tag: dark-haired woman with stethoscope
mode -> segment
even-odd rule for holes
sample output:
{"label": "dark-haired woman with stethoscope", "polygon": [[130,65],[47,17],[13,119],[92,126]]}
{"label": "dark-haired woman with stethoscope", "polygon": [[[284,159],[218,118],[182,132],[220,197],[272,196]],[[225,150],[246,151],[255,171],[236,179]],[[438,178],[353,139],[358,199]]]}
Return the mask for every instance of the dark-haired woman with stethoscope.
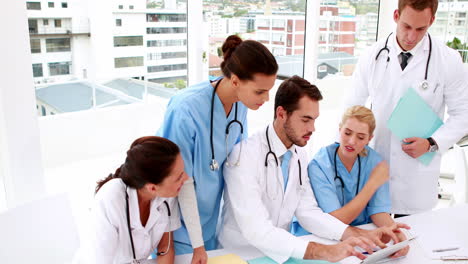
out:
{"label": "dark-haired woman with stethoscope", "polygon": [[[274,57],[266,47],[257,41],[249,40],[244,41],[234,35],[227,38],[222,47],[224,59],[220,66],[224,76],[212,82],[206,81],[185,89],[180,93],[172,97],[167,107],[164,122],[157,134],[173,141],[180,147],[185,164],[186,172],[190,178],[184,185],[178,198],[182,216],[182,228],[174,233],[175,246],[176,254],[193,253],[192,264],[205,264],[207,260],[205,249],[212,250],[217,248],[216,228],[218,221],[224,182],[222,169],[227,157],[234,145],[247,137],[247,109],[256,110],[269,98],[269,92],[275,83],[278,66]],[[236,166],[239,160],[239,156],[233,161],[228,166]]]}
{"label": "dark-haired woman with stethoscope", "polygon": [[90,260],[85,263],[137,263],[148,258],[156,250],[158,263],[174,263],[174,247],[171,233],[180,227],[179,211],[176,198],[183,184],[188,178],[184,170],[184,163],[178,146],[169,140],[161,137],[150,136],[140,138],[134,141],[128,151],[124,164],[106,178],[98,182],[96,189],[94,213],[95,217],[94,230],[94,238]]}
{"label": "dark-haired woman with stethoscope", "polygon": [[[354,226],[370,223],[374,223],[377,227],[393,225],[394,221],[390,214],[391,202],[388,183],[389,175],[387,164],[380,155],[367,145],[372,138],[375,127],[375,119],[371,110],[362,106],[352,106],[345,111],[339,127],[340,137],[340,143],[335,143],[323,148],[318,152],[310,163],[308,169],[309,178],[317,201],[320,208],[345,223]],[[408,247],[396,253],[395,257],[407,254]],[[401,241],[407,239],[403,233],[397,233]],[[299,227],[295,234],[304,234],[305,230]]]}

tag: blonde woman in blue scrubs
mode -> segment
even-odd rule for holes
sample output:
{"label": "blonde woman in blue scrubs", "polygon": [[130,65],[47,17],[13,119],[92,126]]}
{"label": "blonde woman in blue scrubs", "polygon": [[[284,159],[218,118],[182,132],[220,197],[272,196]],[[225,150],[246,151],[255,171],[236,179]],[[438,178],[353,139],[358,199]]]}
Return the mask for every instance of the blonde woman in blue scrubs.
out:
{"label": "blonde woman in blue scrubs", "polygon": [[[228,37],[222,47],[224,59],[221,65],[223,76],[214,82],[206,81],[186,89],[172,98],[168,105],[163,125],[157,134],[167,138],[174,142],[180,147],[185,166],[185,170],[190,178],[184,185],[179,196],[179,203],[182,214],[182,227],[174,233],[175,248],[176,254],[193,253],[192,264],[205,264],[207,260],[206,250],[212,250],[217,248],[216,228],[218,222],[220,207],[220,202],[223,190],[223,173],[222,169],[228,155],[235,144],[247,137],[247,109],[256,110],[269,99],[269,92],[275,83],[278,66],[274,57],[266,47],[257,41],[249,40],[243,41],[237,36],[233,35]],[[234,159],[230,165],[235,166],[238,160]]]}
{"label": "blonde woman in blue scrubs", "polygon": [[[310,163],[308,169],[309,178],[317,201],[320,208],[345,223],[354,226],[370,223],[374,223],[378,227],[392,225],[394,221],[390,214],[391,202],[388,183],[389,177],[389,170],[388,165],[377,152],[368,146],[373,134],[376,124],[374,116],[371,110],[362,106],[352,106],[346,110],[339,125],[340,143],[335,143],[321,149]],[[407,254],[409,248],[407,247],[396,253],[393,257],[399,257]],[[294,233],[299,235],[305,234],[305,230],[300,227],[295,227]],[[396,234],[401,241],[407,240],[402,232]]]}

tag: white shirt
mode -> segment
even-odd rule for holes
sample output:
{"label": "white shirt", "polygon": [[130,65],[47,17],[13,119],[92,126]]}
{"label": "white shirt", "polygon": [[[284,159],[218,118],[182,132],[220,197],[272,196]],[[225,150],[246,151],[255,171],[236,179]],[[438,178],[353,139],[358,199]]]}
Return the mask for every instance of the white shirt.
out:
{"label": "white shirt", "polygon": [[[293,217],[296,216],[300,224],[307,230],[319,236],[331,239],[340,240],[347,226],[332,216],[323,212],[318,206],[311,188],[307,172],[307,156],[304,150],[294,145],[289,149],[292,153],[289,165],[289,177],[285,192],[280,163],[280,158],[287,150],[275,132],[271,124],[268,132],[272,150],[278,158],[278,165],[277,167],[272,154],[268,156],[268,168],[265,167],[265,157],[269,150],[266,138],[266,129],[261,130],[247,139],[236,145],[230,155],[229,160],[237,158],[242,143],[242,151],[240,157],[240,166],[224,166],[225,191],[224,196],[223,221],[219,236],[219,241],[222,247],[238,247],[252,245],[277,262],[282,263],[290,257],[302,259],[307,248],[308,242],[289,233]],[[300,160],[301,168],[302,188],[299,179],[299,167],[298,160]]]}
{"label": "white shirt", "polygon": [[[409,53],[412,55],[408,60],[408,64],[418,53],[418,51],[420,51],[424,41],[421,41],[418,43],[416,45],[413,49],[406,51],[403,50],[398,43],[396,36],[396,34],[392,34],[391,40],[392,38],[393,42],[393,46],[394,46],[396,50],[396,54],[398,54],[399,63],[401,64],[402,62],[402,57],[401,53],[403,52],[405,53]],[[424,56],[423,54],[420,55]]]}
{"label": "white shirt", "polygon": [[[132,249],[128,229],[126,211],[126,186],[121,179],[115,178],[104,184],[95,197],[95,206],[94,210],[95,220],[95,236],[94,247],[96,263],[131,263],[133,259]],[[175,230],[180,227],[179,212],[176,198],[156,198],[151,201],[149,217],[145,226],[141,225],[137,194],[136,189],[128,188],[127,191],[129,199],[130,222],[135,250],[136,259],[147,259],[150,255],[157,247],[164,233]],[[170,208],[171,216],[169,221],[168,212],[164,200],[168,203]]]}
{"label": "white shirt", "polygon": [[[441,154],[468,133],[468,75],[458,52],[450,48],[436,38],[432,37],[432,50],[427,79],[429,86],[426,90],[421,88],[421,84],[424,79],[429,51],[429,39],[427,33],[405,70],[401,70],[398,58],[400,48],[396,42],[390,39],[388,44],[389,52],[383,51],[376,61],[376,55],[385,45],[386,37],[379,41],[366,52],[359,60],[353,76],[353,84],[347,91],[345,106],[362,105],[369,99],[376,119],[376,128],[371,145],[383,158],[389,162],[390,172],[390,191],[392,202],[392,213],[405,214],[414,214],[429,210],[437,203],[437,183],[440,173],[440,164]],[[401,150],[401,142],[387,127],[387,122],[399,100],[409,87],[413,88],[443,121],[446,109],[449,116],[443,125],[431,135],[436,142],[440,150],[428,166],[423,165],[419,160],[412,158]]]}

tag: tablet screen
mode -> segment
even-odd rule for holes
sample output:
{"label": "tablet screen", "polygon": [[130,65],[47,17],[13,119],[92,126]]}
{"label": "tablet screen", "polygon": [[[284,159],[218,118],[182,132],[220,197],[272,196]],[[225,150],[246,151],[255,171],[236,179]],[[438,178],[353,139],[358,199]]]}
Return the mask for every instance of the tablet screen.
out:
{"label": "tablet screen", "polygon": [[360,263],[364,264],[376,263],[390,256],[394,253],[407,246],[415,237],[406,240],[377,251],[372,254],[373,255],[367,255],[369,256]]}

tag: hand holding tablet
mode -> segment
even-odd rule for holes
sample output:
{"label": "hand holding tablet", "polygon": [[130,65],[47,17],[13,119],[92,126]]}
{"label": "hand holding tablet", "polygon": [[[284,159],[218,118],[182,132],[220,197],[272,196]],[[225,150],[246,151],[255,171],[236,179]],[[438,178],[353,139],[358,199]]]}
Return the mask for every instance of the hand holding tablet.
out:
{"label": "hand holding tablet", "polygon": [[375,252],[371,255],[368,255],[368,257],[362,261],[361,260],[361,264],[366,264],[377,263],[381,262],[391,255],[409,245],[409,241],[410,242],[416,238],[417,237],[413,237],[411,238],[406,240],[379,250]]}

